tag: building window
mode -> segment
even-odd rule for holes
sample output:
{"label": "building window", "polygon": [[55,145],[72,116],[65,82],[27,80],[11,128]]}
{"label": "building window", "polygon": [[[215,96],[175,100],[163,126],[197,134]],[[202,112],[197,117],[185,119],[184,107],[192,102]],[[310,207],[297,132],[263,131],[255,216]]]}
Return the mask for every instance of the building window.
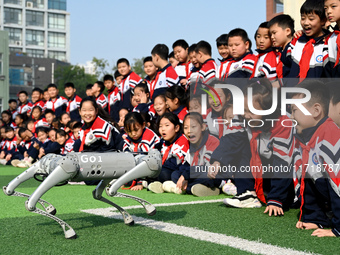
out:
{"label": "building window", "polygon": [[21,10],[17,9],[9,8],[4,8],[4,16],[5,24],[14,24],[21,25],[22,23],[22,15]]}
{"label": "building window", "polygon": [[44,50],[30,49],[26,49],[26,52],[29,57],[44,58]]}
{"label": "building window", "polygon": [[44,13],[40,12],[30,11],[27,10],[26,13],[26,26],[38,26],[43,27],[44,25]]}
{"label": "building window", "polygon": [[4,54],[0,53],[0,75],[3,75],[3,55]]}
{"label": "building window", "polygon": [[31,30],[26,30],[26,45],[31,45],[44,46],[44,33],[43,31]]}
{"label": "building window", "polygon": [[50,32],[48,34],[48,47],[59,48],[65,48],[66,46],[66,35],[64,33],[60,33]]}
{"label": "building window", "polygon": [[21,85],[19,86],[27,85],[27,79],[25,79],[25,73],[24,68],[10,68],[9,71],[9,81],[10,85]]}
{"label": "building window", "polygon": [[274,0],[274,8],[275,8],[274,12],[277,13],[282,13],[284,10],[283,0]]}
{"label": "building window", "polygon": [[53,9],[62,10],[66,11],[66,0],[49,0],[48,3],[48,9]]}
{"label": "building window", "polygon": [[22,0],[5,0],[4,3],[6,4],[10,4],[21,5],[22,4]]}
{"label": "building window", "polygon": [[13,44],[19,46],[23,45],[22,44],[22,30],[17,28],[9,28],[5,27],[4,30],[7,31],[8,31],[9,37],[9,44]]}
{"label": "building window", "polygon": [[16,52],[21,53],[22,52],[22,48],[17,48],[11,47],[9,48],[10,52]]}
{"label": "building window", "polygon": [[65,29],[65,19],[66,19],[65,15],[61,14],[55,14],[49,13],[48,16],[48,28],[61,29]]}
{"label": "building window", "polygon": [[51,58],[66,62],[66,52],[50,51],[48,53],[48,58]]}
{"label": "building window", "polygon": [[44,0],[27,0],[26,3],[26,7],[31,7],[33,4],[33,8],[37,8],[42,9],[44,8]]}

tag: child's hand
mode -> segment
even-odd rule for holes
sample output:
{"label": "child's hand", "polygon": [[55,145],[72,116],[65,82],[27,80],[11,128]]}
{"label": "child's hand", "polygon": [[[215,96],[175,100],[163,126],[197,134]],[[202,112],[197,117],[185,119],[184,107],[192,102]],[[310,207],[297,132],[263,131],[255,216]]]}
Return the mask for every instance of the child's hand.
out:
{"label": "child's hand", "polygon": [[294,38],[298,38],[303,35],[303,30],[297,30],[294,34]]}
{"label": "child's hand", "polygon": [[0,156],[1,159],[4,159],[5,155],[5,152],[3,151],[1,151]]}
{"label": "child's hand", "polygon": [[312,223],[307,223],[299,221],[298,221],[296,225],[296,228],[301,229],[311,230],[312,229],[317,229],[319,228],[316,224]]}
{"label": "child's hand", "polygon": [[143,185],[136,185],[130,189],[133,191],[138,191],[143,189]]}
{"label": "child's hand", "polygon": [[8,154],[5,159],[7,161],[8,161],[12,158],[12,154]]}
{"label": "child's hand", "polygon": [[176,187],[182,190],[182,191],[186,190],[188,183],[189,182],[185,180],[183,175],[181,175],[177,182],[176,186],[178,186]]}
{"label": "child's hand", "polygon": [[188,80],[186,79],[182,79],[180,82],[181,85],[184,86],[187,84]]}
{"label": "child's hand", "polygon": [[146,93],[142,93],[140,96],[140,103],[148,103],[148,99],[146,95]]}
{"label": "child's hand", "polygon": [[311,235],[311,236],[324,237],[335,237],[335,236],[331,229],[318,229],[314,231]]}
{"label": "child's hand", "polygon": [[25,151],[23,155],[24,155],[24,158],[28,158],[29,156],[27,151]]}
{"label": "child's hand", "polygon": [[34,142],[33,147],[38,150],[39,150],[39,144],[36,142]]}
{"label": "child's hand", "polygon": [[220,168],[220,163],[217,161],[216,161],[211,165],[209,167],[207,176],[211,179],[215,179],[218,173],[218,169]]}
{"label": "child's hand", "polygon": [[267,206],[264,212],[264,213],[268,213],[269,211],[269,216],[273,216],[271,215],[277,216],[281,216],[281,215],[283,216],[284,214],[283,209],[279,207],[272,205],[268,205],[270,206]]}

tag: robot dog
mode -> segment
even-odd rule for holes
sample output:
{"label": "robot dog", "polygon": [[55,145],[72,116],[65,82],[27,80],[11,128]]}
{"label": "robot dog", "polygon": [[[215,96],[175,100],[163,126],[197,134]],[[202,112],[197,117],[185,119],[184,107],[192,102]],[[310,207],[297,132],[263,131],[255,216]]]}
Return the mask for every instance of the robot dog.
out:
{"label": "robot dog", "polygon": [[[93,192],[93,198],[113,206],[119,210],[124,219],[124,223],[128,225],[133,225],[134,221],[130,214],[121,207],[102,196],[104,189],[109,197],[123,197],[132,199],[140,203],[145,208],[147,215],[154,215],[156,212],[155,206],[144,200],[130,195],[116,192],[121,186],[135,179],[148,177],[153,178],[157,177],[161,170],[161,156],[158,150],[151,150],[146,154],[137,154],[118,152],[110,152],[98,153],[94,152],[70,153],[64,156],[49,154],[44,157],[14,179],[6,186],[3,187],[4,193],[9,196],[27,197],[28,199],[25,204],[27,210],[50,218],[59,223],[63,230],[66,239],[71,239],[76,238],[76,234],[72,227],[56,216],[56,209],[52,204],[40,198],[52,187],[65,184],[69,181],[86,181],[101,180]],[[30,195],[15,191],[18,185],[32,178],[42,181],[36,190]],[[37,203],[41,204],[44,210],[36,208]]]}

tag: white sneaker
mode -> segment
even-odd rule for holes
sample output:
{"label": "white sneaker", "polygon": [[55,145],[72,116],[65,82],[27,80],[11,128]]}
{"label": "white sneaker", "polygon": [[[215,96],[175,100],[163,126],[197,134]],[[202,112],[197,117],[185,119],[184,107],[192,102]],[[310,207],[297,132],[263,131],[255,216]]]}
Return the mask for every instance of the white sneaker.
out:
{"label": "white sneaker", "polygon": [[142,181],[142,186],[145,188],[149,187],[148,186],[148,182],[146,181]]}
{"label": "white sneaker", "polygon": [[227,205],[228,206],[238,208],[259,208],[262,206],[256,195],[255,195],[251,192],[247,190],[246,192],[241,194],[242,195],[235,196],[232,198],[227,198],[223,200],[223,203]]}
{"label": "white sneaker", "polygon": [[162,186],[162,187],[164,191],[169,193],[173,193],[175,192],[176,184],[172,181],[165,181]]}
{"label": "white sneaker", "polygon": [[32,164],[26,161],[23,160],[17,164],[17,167],[22,168],[28,168],[32,166]]}
{"label": "white sneaker", "polygon": [[163,193],[164,191],[162,187],[162,183],[158,181],[154,182],[153,182],[148,185],[148,189],[153,192],[156,193]]}
{"label": "white sneaker", "polygon": [[211,196],[216,196],[220,194],[220,192],[219,188],[215,188],[213,189],[206,186],[202,184],[196,184],[191,187],[191,193],[196,196],[198,197]]}
{"label": "white sneaker", "polygon": [[230,181],[232,180],[228,180],[228,182],[227,183],[223,185],[222,190],[226,195],[230,195],[235,196],[237,193],[237,189],[235,185]]}
{"label": "white sneaker", "polygon": [[19,159],[15,159],[11,161],[11,165],[15,167],[17,167],[17,166],[21,161]]}
{"label": "white sneaker", "polygon": [[5,159],[0,159],[0,164],[5,165],[7,164],[7,160]]}

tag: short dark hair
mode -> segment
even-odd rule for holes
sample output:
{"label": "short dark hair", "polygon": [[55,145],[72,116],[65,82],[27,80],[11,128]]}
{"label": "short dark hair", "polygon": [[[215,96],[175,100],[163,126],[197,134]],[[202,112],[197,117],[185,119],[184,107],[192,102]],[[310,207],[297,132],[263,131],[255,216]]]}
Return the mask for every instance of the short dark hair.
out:
{"label": "short dark hair", "polygon": [[328,82],[327,84],[329,88],[330,94],[330,100],[334,106],[340,102],[340,90],[339,81]]}
{"label": "short dark hair", "polygon": [[92,89],[93,85],[94,84],[87,84],[86,86],[86,90],[88,90]]}
{"label": "short dark hair", "polygon": [[216,43],[217,47],[224,46],[228,46],[228,39],[229,35],[227,34],[223,34],[221,35],[216,39]]}
{"label": "short dark hair", "polygon": [[191,54],[189,53],[195,52],[195,51],[197,44],[195,43],[191,45],[188,49],[188,54]]}
{"label": "short dark hair", "polygon": [[195,50],[195,52],[199,53],[198,52],[200,51],[205,54],[211,56],[212,54],[212,48],[210,44],[208,42],[201,40],[201,41],[197,43]]}
{"label": "short dark hair", "polygon": [[[321,105],[326,117],[328,114],[330,98],[330,92],[328,86],[319,80],[315,79],[306,79],[296,86],[297,87],[307,89],[311,94],[311,98],[309,102],[306,104],[310,106],[316,103],[318,103]],[[296,93],[292,96],[300,95]]]}
{"label": "short dark hair", "polygon": [[114,74],[115,79],[120,76],[122,76],[122,73],[121,75],[117,69]]}
{"label": "short dark hair", "polygon": [[175,41],[172,46],[173,49],[178,46],[182,47],[183,49],[187,49],[189,46],[187,42],[183,39],[178,39],[180,40]]}
{"label": "short dark hair", "polygon": [[18,130],[18,134],[21,138],[21,134],[28,130],[27,128],[20,127]]}
{"label": "short dark hair", "polygon": [[52,88],[58,89],[56,85],[56,84],[51,83],[51,85],[50,83],[47,87],[47,89]]}
{"label": "short dark hair", "polygon": [[152,62],[152,57],[150,56],[148,56],[144,58],[143,63],[144,64],[147,62]]}
{"label": "short dark hair", "polygon": [[244,43],[249,42],[250,42],[250,40],[247,33],[244,29],[238,28],[232,30],[229,32],[228,41],[229,39],[229,38],[238,36],[241,37]]}
{"label": "short dark hair", "polygon": [[114,80],[113,76],[109,74],[106,74],[103,78],[103,80],[104,82],[108,80],[113,82]]}
{"label": "short dark hair", "polygon": [[255,33],[254,38],[256,40],[257,35],[259,28],[264,28],[269,29],[268,26],[268,22],[266,21],[267,22],[262,22],[259,26]]}
{"label": "short dark hair", "polygon": [[38,134],[39,132],[43,132],[47,134],[48,134],[49,130],[48,128],[40,126],[41,127],[37,127],[36,130],[36,132],[34,133]]}
{"label": "short dark hair", "polygon": [[150,93],[149,90],[149,89],[148,85],[146,81],[142,81],[136,85],[134,89],[135,90],[136,88],[140,88],[142,91],[146,93]]}
{"label": "short dark hair", "polygon": [[38,88],[35,88],[32,90],[32,94],[34,92],[38,92],[42,95],[44,93],[42,89]]}
{"label": "short dark hair", "polygon": [[13,99],[9,99],[8,104],[10,104],[14,102],[17,103],[17,100]]}
{"label": "short dark hair", "polygon": [[321,21],[326,20],[326,18],[324,6],[324,2],[319,0],[306,0],[300,9],[300,13],[301,15],[305,14],[309,14],[314,13],[319,16],[319,17]]}
{"label": "short dark hair", "polygon": [[169,60],[171,58],[175,58],[174,53],[174,51],[171,51],[168,56]]}
{"label": "short dark hair", "polygon": [[12,131],[14,131],[14,129],[10,126],[6,126],[5,129],[5,133]]}
{"label": "short dark hair", "polygon": [[58,133],[61,137],[62,136],[67,137],[69,135],[65,132],[66,131],[62,129],[58,129],[57,131],[56,129],[56,135],[55,139],[57,136]]}
{"label": "short dark hair", "polygon": [[97,81],[94,83],[97,83],[100,88],[100,92],[103,92],[105,88],[104,83],[101,81]]}
{"label": "short dark hair", "polygon": [[84,125],[79,121],[78,121],[74,123],[71,129],[80,128]]}
{"label": "short dark hair", "polygon": [[117,66],[121,63],[126,63],[129,67],[130,65],[129,61],[125,58],[121,58],[120,59],[119,58],[117,62]]}
{"label": "short dark hair", "polygon": [[22,90],[22,91],[19,92],[18,95],[23,94],[25,94],[27,97],[28,95],[27,91]]}
{"label": "short dark hair", "polygon": [[49,114],[55,115],[55,112],[51,109],[46,109],[44,113],[45,115],[51,113]]}
{"label": "short dark hair", "polygon": [[65,82],[64,88],[69,88],[70,87],[74,89],[75,87],[73,83],[71,82],[67,82],[66,84]]}
{"label": "short dark hair", "polygon": [[161,59],[166,60],[168,59],[169,52],[169,48],[164,44],[158,44],[155,46],[154,47],[151,52],[151,55],[155,55],[157,54]]}
{"label": "short dark hair", "polygon": [[271,19],[268,23],[268,28],[276,24],[283,29],[289,28],[291,31],[291,36],[293,36],[295,32],[294,25],[294,19],[289,15],[285,14],[281,14]]}

